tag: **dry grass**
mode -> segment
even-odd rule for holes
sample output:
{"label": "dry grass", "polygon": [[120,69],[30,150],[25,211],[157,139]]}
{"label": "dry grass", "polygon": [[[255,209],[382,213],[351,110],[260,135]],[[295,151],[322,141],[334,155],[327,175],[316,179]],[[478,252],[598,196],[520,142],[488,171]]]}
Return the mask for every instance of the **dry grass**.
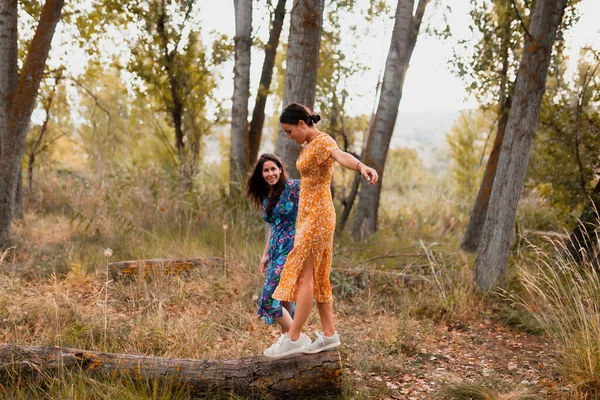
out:
{"label": "dry grass", "polygon": [[[224,188],[205,176],[198,184],[199,191],[180,195],[157,170],[125,173],[93,180],[74,176],[52,177],[39,186],[35,203],[30,203],[26,220],[14,227],[16,249],[0,257],[0,342],[9,343],[65,346],[112,352],[206,359],[230,359],[257,355],[279,335],[277,328],[265,326],[255,315],[256,300],[264,279],[256,265],[262,248],[263,228],[260,216],[242,199],[227,199]],[[444,195],[445,188],[434,181],[425,186],[404,188],[402,208],[383,206],[383,218],[379,233],[367,242],[356,243],[345,233],[336,237],[334,267],[364,269],[423,276],[428,280],[409,284],[391,275],[364,275],[359,278],[334,272],[336,322],[344,344],[341,348],[345,369],[363,374],[394,375],[406,370],[409,358],[421,348],[425,326],[477,318],[486,306],[474,287],[471,272],[472,260],[456,250],[462,218],[455,218],[455,208]],[[42,387],[19,381],[8,389],[10,398],[141,398],[174,399],[186,396],[149,385],[141,387],[129,382],[110,384],[95,381],[75,374],[61,379],[47,377]],[[110,247],[114,252],[109,261],[150,258],[227,256],[227,271],[214,267],[199,268],[187,277],[165,276],[112,282],[107,279],[104,249]],[[383,398],[391,392],[384,384],[369,388],[346,373],[342,398]],[[307,323],[309,333],[321,329],[315,311]],[[398,193],[386,193],[386,202],[397,202]]]}
{"label": "dry grass", "polygon": [[535,394],[530,388],[518,388],[506,391],[500,391],[486,386],[482,384],[474,383],[463,383],[456,385],[447,387],[444,391],[444,399],[451,400],[537,400],[541,399],[541,395]]}
{"label": "dry grass", "polygon": [[535,246],[530,246],[536,256],[533,260],[532,265],[524,264],[520,270],[521,279],[527,294],[521,296],[512,296],[516,303],[525,308],[554,340],[561,355],[561,363],[559,369],[565,380],[575,385],[575,390],[583,396],[597,397],[600,393],[600,276],[596,265],[584,257],[584,262],[578,263],[566,252],[565,246],[555,243],[552,251],[545,251]]}

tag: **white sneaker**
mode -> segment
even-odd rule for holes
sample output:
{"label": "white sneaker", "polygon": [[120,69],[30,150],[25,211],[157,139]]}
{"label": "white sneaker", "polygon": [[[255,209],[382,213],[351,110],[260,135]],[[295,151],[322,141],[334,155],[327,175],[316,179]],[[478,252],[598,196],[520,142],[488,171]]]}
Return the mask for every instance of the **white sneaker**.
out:
{"label": "white sneaker", "polygon": [[264,350],[263,354],[268,357],[274,358],[278,357],[282,357],[288,355],[296,353],[300,353],[306,351],[311,342],[310,338],[303,333],[301,333],[297,341],[292,341],[290,337],[284,332],[277,340],[273,345],[268,348]]}
{"label": "white sneaker", "polygon": [[333,336],[329,337],[322,332],[317,332],[317,338],[309,345],[307,350],[303,352],[307,354],[312,354],[337,347],[341,344],[339,335],[336,331]]}

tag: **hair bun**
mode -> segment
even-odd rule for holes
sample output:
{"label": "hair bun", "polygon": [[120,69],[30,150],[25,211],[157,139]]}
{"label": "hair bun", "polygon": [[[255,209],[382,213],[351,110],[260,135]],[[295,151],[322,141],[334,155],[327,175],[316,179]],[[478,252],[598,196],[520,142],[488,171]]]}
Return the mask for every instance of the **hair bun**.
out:
{"label": "hair bun", "polygon": [[313,123],[317,123],[321,120],[321,116],[318,114],[314,114],[316,115],[311,116],[311,120],[312,118]]}

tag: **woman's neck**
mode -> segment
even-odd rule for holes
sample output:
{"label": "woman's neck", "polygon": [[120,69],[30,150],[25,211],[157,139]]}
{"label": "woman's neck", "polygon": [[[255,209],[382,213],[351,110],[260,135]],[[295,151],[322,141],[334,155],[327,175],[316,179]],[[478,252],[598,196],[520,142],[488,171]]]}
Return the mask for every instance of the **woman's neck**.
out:
{"label": "woman's neck", "polygon": [[321,132],[315,128],[314,128],[307,134],[306,141],[308,143],[309,143],[317,137],[318,135],[322,133],[323,132]]}

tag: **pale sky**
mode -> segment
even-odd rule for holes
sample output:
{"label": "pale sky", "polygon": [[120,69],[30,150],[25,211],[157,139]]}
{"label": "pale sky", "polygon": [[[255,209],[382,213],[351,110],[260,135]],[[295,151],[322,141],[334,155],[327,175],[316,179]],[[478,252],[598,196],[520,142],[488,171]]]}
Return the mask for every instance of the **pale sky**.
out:
{"label": "pale sky", "polygon": [[[478,106],[474,99],[467,98],[463,82],[448,71],[448,61],[451,57],[454,45],[460,39],[470,38],[470,33],[467,28],[469,21],[468,13],[470,0],[452,0],[452,13],[446,13],[453,37],[446,40],[424,34],[419,36],[406,77],[400,111],[453,111]],[[346,87],[352,94],[351,113],[370,113],[374,102],[374,93],[378,75],[386,59],[390,41],[393,19],[386,23],[379,23],[369,28],[369,34],[360,37],[356,54],[357,58],[371,67],[370,71],[355,77]],[[600,26],[597,22],[600,14],[600,0],[582,0],[578,6],[582,14],[579,22],[565,37],[571,47],[569,51],[575,61],[581,47],[587,45],[593,45],[600,50]],[[234,36],[234,17],[233,1],[200,0],[200,10],[205,36],[207,40],[212,30]],[[265,41],[268,36],[268,14],[255,10],[252,18],[256,33]],[[255,50],[252,54],[251,91],[253,99],[262,64],[262,51]],[[233,90],[232,65],[223,70],[224,77],[220,90],[224,93],[224,97],[230,97]],[[422,27],[433,18],[435,22],[440,19],[442,9],[434,10],[430,4]],[[342,21],[347,24],[367,24],[348,17]],[[289,17],[287,13],[283,34],[287,37]],[[396,1],[388,1],[394,11]],[[354,37],[348,37],[348,42],[358,40]]]}
{"label": "pale sky", "polygon": [[[446,14],[452,34],[451,39],[445,40],[422,33],[419,37],[406,77],[400,111],[454,111],[478,106],[473,99],[467,98],[463,82],[449,72],[448,61],[452,55],[453,48],[459,39],[470,38],[468,13],[470,0],[440,0],[451,5],[452,11]],[[369,25],[357,15],[348,15],[341,19],[344,26],[355,24],[365,27],[362,33],[344,36],[344,48],[348,54],[370,67],[368,71],[357,75],[347,82],[346,89],[352,94],[348,106],[350,114],[371,113],[375,100],[375,86],[387,56],[393,22],[392,18]],[[195,23],[202,27],[203,38],[208,49],[213,37],[223,34],[233,37],[235,33],[233,0],[199,0]],[[565,36],[574,65],[581,47],[589,44],[600,50],[600,25],[597,20],[600,13],[600,0],[582,0],[578,6],[582,18]],[[49,63],[61,64],[67,58],[70,72],[75,75],[84,72],[86,56],[78,49],[61,46],[61,41],[68,42],[68,37],[76,33],[64,32],[65,26],[60,23],[53,45],[53,54]],[[269,16],[261,2],[256,1],[253,16],[254,34],[266,42],[269,28]],[[103,60],[110,61],[112,52],[119,52],[126,58],[129,52],[124,35],[114,30],[113,38],[106,38],[103,47],[107,50]],[[218,88],[217,96],[230,101],[233,90],[233,63],[229,62],[219,69],[223,76]],[[263,50],[253,49],[251,64],[251,109],[258,83],[263,60]],[[422,27],[431,22],[435,23],[441,21],[442,9],[433,7],[434,1],[428,7]],[[287,13],[281,39],[287,40],[289,17]],[[387,0],[393,13],[395,9],[396,0]],[[368,0],[357,0],[358,7],[365,7]],[[355,52],[350,48],[353,43],[357,46]],[[288,0],[288,12],[291,7],[292,0]]]}

